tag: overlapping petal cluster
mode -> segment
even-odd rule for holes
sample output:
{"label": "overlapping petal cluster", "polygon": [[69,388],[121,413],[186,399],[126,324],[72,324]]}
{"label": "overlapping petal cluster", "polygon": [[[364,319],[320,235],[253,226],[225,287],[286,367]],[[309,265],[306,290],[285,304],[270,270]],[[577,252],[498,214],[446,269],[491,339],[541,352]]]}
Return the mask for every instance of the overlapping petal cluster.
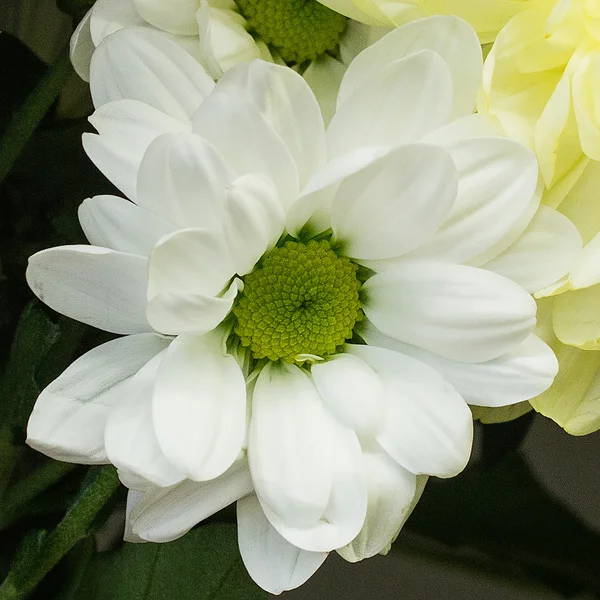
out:
{"label": "overlapping petal cluster", "polygon": [[[258,60],[231,68],[217,83],[177,44],[151,31],[125,29],[106,36],[93,55],[90,83],[96,111],[90,120],[99,132],[83,137],[89,157],[130,200],[109,196],[88,198],[80,207],[80,222],[92,245],[54,248],[31,257],[27,278],[37,296],[60,313],[123,336],[85,354],[41,393],[29,422],[28,444],[55,458],[91,464],[113,462],[130,491],[129,539],[173,540],[216,511],[237,500],[240,551],[250,574],[262,586],[275,594],[302,584],[334,549],[351,561],[386,551],[417,500],[427,475],[450,477],[463,470],[471,450],[472,420],[468,405],[505,406],[534,397],[550,386],[558,365],[549,347],[534,335],[536,305],[529,294],[554,283],[567,273],[582,241],[572,223],[553,209],[539,205],[537,164],[532,152],[513,140],[497,136],[472,112],[481,73],[481,50],[475,33],[465,22],[453,17],[431,17],[398,28],[357,56],[344,75],[333,120],[325,129],[316,99],[305,81],[290,69]],[[355,265],[361,312],[350,337],[318,356],[308,348],[280,362],[260,353],[236,334],[236,317],[255,275],[282,246],[297,248],[316,242],[327,249],[329,260],[347,275]],[[304,287],[301,309],[323,287]]]}

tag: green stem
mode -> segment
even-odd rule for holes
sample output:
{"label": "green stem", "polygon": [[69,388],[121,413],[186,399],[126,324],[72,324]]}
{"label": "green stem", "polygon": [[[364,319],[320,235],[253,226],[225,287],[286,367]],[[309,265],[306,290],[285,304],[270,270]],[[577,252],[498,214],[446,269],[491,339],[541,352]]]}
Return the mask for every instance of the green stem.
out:
{"label": "green stem", "polygon": [[18,518],[26,508],[26,504],[32,499],[45,490],[56,483],[66,475],[75,469],[78,465],[56,461],[48,461],[39,468],[22,479],[9,488],[0,504],[0,530],[4,529]]}
{"label": "green stem", "polygon": [[0,142],[0,183],[5,179],[35,130],[60,93],[72,71],[69,56],[68,46],[49,68],[36,87],[24,103],[14,114]]}
{"label": "green stem", "polygon": [[0,587],[0,600],[20,600],[30,593],[45,576],[76,544],[87,536],[89,529],[97,515],[109,499],[113,496],[119,485],[119,481],[116,471],[111,465],[100,470],[93,482],[86,488],[53,532],[48,535],[42,542],[36,552],[24,552],[20,561],[16,561],[5,580]]}
{"label": "green stem", "polygon": [[14,443],[12,432],[8,424],[5,424],[0,427],[0,500],[1,500],[10,481],[15,466],[23,450]]}

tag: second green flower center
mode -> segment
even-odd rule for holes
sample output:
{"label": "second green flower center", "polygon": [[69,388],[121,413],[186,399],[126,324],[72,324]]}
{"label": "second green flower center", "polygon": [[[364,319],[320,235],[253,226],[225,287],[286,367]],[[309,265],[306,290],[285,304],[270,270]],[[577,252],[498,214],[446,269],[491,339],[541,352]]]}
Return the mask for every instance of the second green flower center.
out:
{"label": "second green flower center", "polygon": [[346,18],[314,0],[235,0],[239,10],[246,19],[250,32],[256,33],[267,45],[279,53],[283,60],[289,63],[301,63],[307,60],[313,60],[318,56],[335,49],[346,26]]}
{"label": "second green flower center", "polygon": [[335,353],[338,347],[351,337],[354,326],[361,315],[359,297],[360,283],[356,276],[357,268],[349,259],[337,256],[327,241],[311,241],[306,244],[289,241],[284,246],[275,248],[266,255],[256,269],[244,277],[244,288],[232,310],[237,320],[233,329],[239,337],[242,345],[250,348],[254,357],[290,362],[301,361],[308,355],[322,357]]}

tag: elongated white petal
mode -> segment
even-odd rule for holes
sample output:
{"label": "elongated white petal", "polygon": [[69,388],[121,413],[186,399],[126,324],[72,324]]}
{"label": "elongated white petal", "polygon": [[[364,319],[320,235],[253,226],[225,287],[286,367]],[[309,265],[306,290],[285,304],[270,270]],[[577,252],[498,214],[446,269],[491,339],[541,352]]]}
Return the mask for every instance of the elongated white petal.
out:
{"label": "elongated white petal", "polygon": [[104,433],[107,419],[112,407],[126,401],[126,384],[140,368],[168,345],[169,340],[158,335],[149,333],[129,336],[106,343],[93,349],[78,359],[42,391],[36,402],[28,423],[27,434],[28,445],[57,460],[87,464],[99,464],[108,462],[104,448]]}
{"label": "elongated white petal", "polygon": [[416,489],[416,476],[399,465],[376,444],[363,445],[363,464],[367,484],[368,502],[367,514],[364,525],[357,537],[348,545],[336,551],[349,562],[356,562],[373,556],[385,550],[396,536],[409,515]]}
{"label": "elongated white petal", "polygon": [[467,404],[454,388],[434,369],[413,358],[388,349],[369,346],[348,345],[347,350],[370,365],[381,379],[388,400],[388,416],[385,430],[376,437],[379,444],[403,467],[415,474],[427,474],[442,477],[453,477],[466,466],[470,454],[472,441],[472,416]]}
{"label": "elongated white petal", "polygon": [[95,107],[100,106],[108,102],[125,98],[140,100],[169,115],[184,122],[188,122],[198,107],[214,87],[214,82],[206,73],[201,65],[176,43],[157,33],[142,29],[128,29],[118,31],[105,38],[95,51],[91,64],[90,87]]}
{"label": "elongated white petal", "polygon": [[367,492],[364,473],[362,468],[361,449],[356,434],[332,420],[328,434],[332,447],[336,449],[332,454],[332,478],[331,493],[325,509],[319,520],[304,527],[295,525],[285,518],[281,518],[271,510],[270,506],[259,496],[265,515],[278,532],[289,542],[298,547],[311,552],[327,552],[345,545],[355,538],[363,526],[367,508]]}
{"label": "elongated white petal", "polygon": [[428,133],[445,124],[449,118],[452,108],[452,83],[450,73],[446,64],[439,55],[429,50],[424,50],[390,64],[353,91],[352,95],[340,102],[327,130],[329,157],[337,156],[360,146],[376,146],[380,145],[392,147],[415,142]]}
{"label": "elongated white petal", "polygon": [[339,354],[326,361],[314,364],[311,369],[311,376],[324,403],[340,421],[360,435],[373,436],[381,430],[384,424],[387,408],[379,378],[368,365],[356,357],[346,354]]}
{"label": "elongated white petal", "polygon": [[294,365],[267,363],[258,377],[253,394],[251,419],[248,444],[248,457],[254,485],[262,503],[268,505],[274,513],[291,525],[302,527],[310,525],[321,518],[329,501],[332,483],[332,467],[333,453],[338,451],[330,435],[330,419],[312,382],[304,372]]}
{"label": "elongated white petal", "polygon": [[88,83],[90,76],[90,63],[95,47],[91,36],[90,25],[90,21],[93,9],[90,9],[77,26],[70,39],[70,56],[71,62],[75,71],[80,78]]}
{"label": "elongated white petal", "polygon": [[217,91],[240,96],[249,101],[259,110],[268,123],[283,141],[294,160],[297,168],[300,188],[325,163],[326,153],[325,137],[323,121],[318,104],[306,81],[294,71],[286,67],[259,60],[255,60],[227,71],[217,84]]}
{"label": "elongated white petal", "polygon": [[446,62],[452,76],[454,95],[452,116],[456,118],[470,113],[474,110],[476,93],[481,81],[482,65],[482,56],[479,41],[474,31],[465,21],[451,16],[433,16],[408,23],[392,31],[360,53],[349,66],[341,85],[338,101],[341,103],[357,89],[388,64],[419,51],[427,49],[438,53]]}
{"label": "elongated white petal", "polygon": [[326,54],[312,61],[303,74],[303,78],[309,85],[318,101],[325,127],[329,124],[336,110],[337,96],[343,75],[345,71],[344,63]]}
{"label": "elongated white petal", "polygon": [[245,566],[253,580],[262,588],[271,594],[278,595],[285,591],[297,588],[312,576],[321,565],[327,556],[326,552],[310,552],[300,549],[286,541],[273,527],[266,518],[256,496],[250,495],[237,501],[238,541],[241,555]]}
{"label": "elongated white petal", "polygon": [[154,428],[160,445],[168,459],[190,479],[201,481],[212,479],[224,473],[233,463],[241,451],[246,431],[246,388],[243,374],[235,359],[222,351],[222,334],[214,333],[203,336],[180,336],[174,340],[167,351],[158,371],[153,396]]}
{"label": "elongated white petal", "polygon": [[476,363],[488,361],[514,350],[532,331],[535,324],[536,306],[534,300],[517,284],[494,273],[472,267],[430,262],[406,261],[406,263],[372,277],[363,286],[365,312],[374,325],[386,335],[453,360]]}
{"label": "elongated white petal", "polygon": [[222,223],[222,206],[225,194],[225,188],[235,179],[235,174],[216,149],[210,144],[196,135],[182,133],[174,135],[165,134],[154,140],[148,148],[140,165],[137,182],[137,202],[142,206],[186,228],[197,227],[213,231],[220,231]]}
{"label": "elongated white petal", "polygon": [[413,258],[432,258],[446,262],[467,262],[493,246],[507,235],[528,209],[535,194],[538,176],[537,162],[531,151],[513,140],[496,137],[479,137],[457,141],[443,146],[451,155],[458,171],[458,193],[452,210],[433,239],[413,252]]}
{"label": "elongated white petal", "polygon": [[126,400],[113,408],[107,421],[105,433],[105,445],[107,455],[111,463],[117,467],[130,471],[160,486],[171,486],[185,478],[183,474],[166,458],[159,445],[155,434],[152,415],[152,392],[158,368],[164,356],[164,350],[147,363],[127,384],[127,388],[124,392]]}
{"label": "elongated white petal", "polygon": [[221,296],[206,296],[198,293],[184,292],[172,293],[166,292],[157,294],[148,302],[147,315],[149,321],[157,331],[173,335],[189,334],[196,335],[203,335],[218,326],[229,313],[238,292],[243,286],[242,280],[236,278]]}
{"label": "elongated white petal", "polygon": [[381,259],[402,255],[431,238],[450,210],[456,197],[457,184],[454,164],[449,156],[443,149],[434,146],[414,144],[397,148],[341,182],[333,200],[331,218],[331,225],[335,236],[343,245],[342,250],[345,255],[360,259]]}
{"label": "elongated white petal", "polygon": [[226,190],[224,205],[224,213],[223,234],[226,240],[235,272],[240,275],[250,272],[261,257],[267,250],[273,247],[284,231],[284,211],[278,197],[277,190],[271,180],[265,176],[249,174],[236,179]]}
{"label": "elongated white petal", "polygon": [[113,196],[96,196],[87,199],[80,205],[78,213],[80,223],[85,234],[91,244],[141,256],[148,257],[154,247],[161,238],[174,230],[175,226],[168,221],[124,199]]}
{"label": "elongated white petal", "polygon": [[97,0],[92,9],[92,17],[90,23],[91,36],[95,46],[99,45],[105,37],[117,31],[126,27],[142,27],[148,25],[146,21],[142,18],[136,9],[133,0]]}
{"label": "elongated white petal", "polygon": [[541,205],[533,219],[522,235],[508,249],[485,264],[485,268],[511,279],[531,293],[536,292],[556,282],[569,272],[573,267],[582,247],[581,237],[576,227],[568,218],[551,208]]}
{"label": "elongated white petal", "polygon": [[[131,543],[141,543],[145,541],[141,538],[133,533],[130,518],[131,513],[143,495],[143,492],[132,489],[129,489],[127,494],[125,518],[125,525],[123,535],[123,541]],[[122,482],[121,473],[118,474]]]}
{"label": "elongated white petal", "polygon": [[467,403],[474,405],[495,407],[515,404],[535,397],[550,387],[558,370],[557,359],[549,346],[535,335],[531,334],[514,350],[495,359],[481,363],[471,363],[459,362],[393,339],[383,334],[367,321],[360,326],[360,335],[370,345],[388,348],[413,357],[429,365],[442,374],[447,381],[460,393]]}
{"label": "elongated white petal", "polygon": [[100,329],[114,333],[127,334],[149,332],[151,328],[145,316],[146,306],[145,292],[147,272],[147,258],[93,246],[82,246],[57,247],[42,251],[30,257],[26,275],[29,285],[38,298],[55,310],[69,317]]}
{"label": "elongated white petal", "polygon": [[136,188],[138,171],[144,154],[152,141],[160,135],[171,132],[176,133],[190,130],[190,124],[181,121],[141,101],[128,99],[121,99],[99,106],[89,119],[100,135],[88,133],[83,134],[84,149],[97,168],[127,196],[135,202],[137,193]]}
{"label": "elongated white petal", "polygon": [[234,502],[252,492],[252,484],[247,465],[242,462],[235,464],[219,478],[205,482],[185,480],[171,487],[155,487],[146,492],[133,509],[130,518],[132,531],[142,539],[153,542],[167,542],[179,538],[190,530],[193,526]]}
{"label": "elongated white petal", "polygon": [[174,33],[185,35],[192,35],[197,34],[196,13],[199,7],[199,0],[133,0],[135,6],[140,15],[147,21],[159,29]]}
{"label": "elongated white petal", "polygon": [[269,123],[255,104],[241,96],[221,92],[217,90],[201,105],[194,118],[193,131],[210,142],[223,156],[239,175],[250,173],[261,173],[267,175],[277,186],[280,199],[285,208],[296,198],[299,189],[298,172],[292,156],[281,138]]}

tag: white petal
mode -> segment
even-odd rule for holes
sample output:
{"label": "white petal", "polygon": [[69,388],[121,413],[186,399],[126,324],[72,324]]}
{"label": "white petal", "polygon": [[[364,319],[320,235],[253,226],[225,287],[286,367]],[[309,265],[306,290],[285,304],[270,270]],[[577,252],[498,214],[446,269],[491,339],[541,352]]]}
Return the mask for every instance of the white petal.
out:
{"label": "white petal", "polygon": [[293,525],[289,519],[281,518],[271,510],[268,504],[259,496],[263,510],[272,525],[287,541],[298,547],[311,552],[327,552],[347,544],[358,535],[364,523],[367,507],[367,492],[364,473],[362,467],[361,448],[355,433],[333,421],[327,434],[333,449],[332,458],[332,485],[329,500],[321,518],[313,524],[302,527]]}
{"label": "white petal", "polygon": [[452,81],[447,65],[437,54],[429,50],[424,50],[392,63],[371,77],[361,86],[357,87],[349,97],[341,100],[327,130],[329,157],[337,156],[357,147],[382,145],[393,147],[417,141],[425,135],[446,123],[452,109]]}
{"label": "white petal", "polygon": [[91,244],[129,253],[147,257],[160,239],[174,230],[175,226],[166,220],[151,213],[124,199],[113,196],[96,196],[87,199],[80,205],[78,213],[79,221],[86,236]]}
{"label": "white petal", "polygon": [[125,384],[140,368],[168,345],[169,340],[155,334],[140,334],[117,339],[99,346],[88,352],[73,363],[55,380],[43,390],[37,400],[29,420],[27,432],[27,443],[35,449],[57,460],[87,464],[99,464],[108,462],[104,448],[104,432],[107,418],[112,407],[125,400],[124,391]]}
{"label": "white petal", "polygon": [[70,56],[71,62],[75,71],[80,78],[87,82],[90,77],[90,64],[95,47],[91,36],[90,25],[90,21],[93,9],[92,7],[85,15],[81,21],[77,26],[70,39]]}
{"label": "white petal", "polygon": [[348,345],[347,350],[369,364],[380,377],[387,397],[389,411],[385,430],[376,438],[380,445],[403,467],[415,474],[427,474],[442,477],[451,477],[459,473],[466,465],[470,455],[472,440],[472,416],[467,404],[453,387],[436,371],[427,365],[413,358],[388,349],[366,346]]}
{"label": "white petal", "polygon": [[536,305],[534,300],[517,284],[494,273],[473,267],[430,262],[406,261],[404,264],[372,277],[363,286],[363,306],[368,318],[385,334],[396,339],[458,361],[479,363],[494,359],[515,349],[532,331],[535,324]]}
{"label": "white petal", "polygon": [[167,334],[176,335],[185,334],[202,335],[212,330],[220,324],[225,318],[229,314],[238,291],[244,287],[241,280],[236,278],[221,296],[217,297],[188,292],[168,293],[161,293],[153,297],[148,303],[147,318],[157,330]]}
{"label": "white petal", "polygon": [[558,364],[555,356],[550,347],[535,335],[531,334],[514,350],[493,360],[481,363],[469,363],[459,362],[393,339],[381,333],[369,322],[360,325],[360,335],[370,345],[388,348],[413,357],[429,365],[442,374],[447,381],[460,393],[467,403],[474,405],[495,407],[515,404],[536,397],[550,387],[558,370]]}
{"label": "white petal", "polygon": [[159,29],[174,33],[185,35],[192,35],[197,34],[196,13],[199,7],[199,0],[133,0],[136,8],[141,16],[147,21]]}
{"label": "white petal", "polygon": [[342,423],[354,430],[360,435],[373,436],[382,429],[386,416],[386,405],[381,384],[378,377],[368,365],[356,357],[346,354],[338,354],[323,362],[314,364],[311,368],[311,374],[314,382],[324,403]]}
{"label": "white petal", "polygon": [[164,356],[164,351],[151,360],[133,377],[128,381],[124,396],[126,400],[113,408],[107,421],[105,435],[106,452],[110,462],[118,468],[130,471],[160,486],[169,486],[179,482],[184,478],[183,474],[167,460],[158,443],[154,430],[152,414],[152,392],[158,368]]}
{"label": "white petal", "polygon": [[196,227],[219,232],[222,222],[222,205],[225,194],[225,188],[235,179],[235,174],[216,149],[208,142],[193,134],[180,133],[163,135],[154,140],[148,148],[141,162],[137,180],[137,202],[142,206],[185,228]]}
{"label": "white petal", "polygon": [[286,541],[273,527],[266,518],[256,496],[251,494],[237,502],[238,540],[241,555],[245,566],[253,580],[263,589],[272,594],[278,595],[285,591],[297,588],[310,578],[321,565],[327,556],[326,552],[310,552],[300,549]]}
{"label": "white petal", "polygon": [[331,225],[335,236],[342,244],[342,252],[348,256],[363,259],[378,259],[398,256],[431,239],[440,224],[449,212],[456,197],[456,171],[452,160],[444,150],[435,146],[416,144],[398,148],[354,174],[343,180],[337,191],[332,203]]}
{"label": "white petal", "polygon": [[385,550],[396,536],[409,515],[416,489],[416,476],[402,467],[392,459],[375,443],[363,447],[363,461],[368,493],[368,507],[365,523],[358,536],[348,545],[336,551],[349,562],[356,562],[373,556]]}
{"label": "white petal", "polygon": [[146,306],[146,296],[147,258],[92,246],[82,246],[57,247],[42,251],[30,257],[26,275],[29,285],[38,298],[58,312],[94,327],[114,333],[127,334],[149,332],[151,328],[145,316]]}
{"label": "white petal", "polygon": [[231,466],[241,451],[246,431],[246,388],[243,374],[235,359],[230,355],[224,354],[222,348],[222,335],[215,333],[200,337],[190,336],[179,336],[170,345],[158,370],[153,397],[154,428],[160,445],[168,459],[190,479],[204,481],[218,477]]}
{"label": "white petal", "polygon": [[432,258],[446,262],[466,262],[487,250],[507,235],[528,209],[535,194],[538,177],[537,161],[531,151],[513,140],[495,137],[481,137],[459,140],[452,144],[444,144],[445,149],[450,153],[458,171],[458,192],[454,207],[431,242],[415,250],[412,256],[416,258]]}
{"label": "white petal", "polygon": [[356,57],[349,66],[340,88],[339,102],[342,102],[371,77],[387,65],[399,59],[425,49],[432,50],[441,56],[447,64],[452,76],[454,93],[453,118],[471,113],[474,109],[476,93],[481,81],[482,65],[482,56],[479,41],[473,29],[463,20],[450,16],[433,16],[408,23],[394,30],[367,48]]}
{"label": "white petal", "polygon": [[100,135],[88,133],[83,134],[84,149],[97,168],[126,195],[132,200],[136,201],[136,187],[138,170],[143,156],[151,142],[158,136],[165,133],[189,131],[190,125],[182,122],[138,100],[123,99],[108,103],[98,107],[89,120],[98,131]]}
{"label": "white petal", "polygon": [[316,228],[315,233],[319,233],[330,227],[331,202],[340,183],[343,179],[361,170],[388,153],[389,149],[384,147],[370,147],[355,149],[347,154],[333,159],[308,182],[301,195],[293,202],[286,215],[286,225],[288,232],[292,235],[297,235],[309,220],[312,228]]}
{"label": "white petal", "polygon": [[333,453],[337,451],[332,445],[329,433],[331,420],[312,382],[304,372],[296,366],[269,362],[262,370],[258,377],[253,395],[248,447],[248,457],[255,488],[263,504],[267,504],[274,513],[291,525],[302,527],[310,525],[320,519],[329,501],[332,483],[332,467]]}
{"label": "white petal", "polygon": [[252,482],[246,465],[241,462],[232,466],[230,470],[217,479],[202,483],[186,480],[171,487],[165,488],[156,487],[145,493],[143,497],[136,505],[130,517],[132,529],[140,538],[153,542],[167,542],[178,538],[186,533],[195,525],[239,499],[252,492]]}
{"label": "white petal", "polygon": [[312,61],[308,67],[303,73],[303,77],[311,88],[319,104],[325,126],[329,124],[332,118],[335,113],[336,107],[337,96],[341,80],[345,72],[345,65],[336,59],[326,54]]}
{"label": "white petal", "polygon": [[582,247],[581,237],[576,227],[568,218],[551,208],[541,205],[533,219],[522,235],[508,249],[485,264],[484,268],[504,276],[516,282],[529,292],[534,293],[558,281],[572,269]]}
{"label": "white petal", "polygon": [[[141,538],[133,533],[130,518],[131,512],[143,496],[143,492],[129,489],[128,491],[126,503],[125,524],[123,535],[123,541],[131,543],[140,543],[145,541]],[[118,473],[122,483],[121,472]]]}
{"label": "white petal", "polygon": [[575,289],[585,288],[600,283],[600,233],[598,233],[587,243],[578,257],[570,276],[571,287]]}
{"label": "white petal", "polygon": [[283,141],[294,160],[297,168],[301,188],[325,162],[326,154],[325,137],[323,121],[318,104],[308,84],[294,71],[286,67],[259,60],[255,60],[227,71],[217,84],[218,91],[240,96],[253,104]]}
{"label": "white petal", "polygon": [[105,37],[117,31],[126,27],[138,27],[147,25],[146,21],[140,16],[132,0],[97,0],[92,9],[92,17],[90,23],[91,36],[95,46],[99,45]]}
{"label": "white petal", "polygon": [[227,188],[225,196],[224,235],[227,242],[235,272],[240,275],[250,272],[266,250],[274,246],[283,233],[285,215],[277,194],[277,190],[271,180],[263,175],[248,174],[237,179]]}
{"label": "white petal", "polygon": [[96,107],[111,101],[127,98],[139,100],[185,123],[189,121],[198,107],[214,87],[214,83],[199,63],[176,43],[155,32],[141,29],[128,29],[118,31],[105,38],[96,50],[92,59],[90,85],[93,100]]}
{"label": "white petal", "polygon": [[267,175],[277,187],[282,205],[287,208],[296,197],[299,189],[298,172],[292,156],[282,140],[254,103],[241,96],[221,92],[217,90],[202,104],[194,117],[193,131],[210,142],[220,152],[239,175],[250,173],[261,173]]}

